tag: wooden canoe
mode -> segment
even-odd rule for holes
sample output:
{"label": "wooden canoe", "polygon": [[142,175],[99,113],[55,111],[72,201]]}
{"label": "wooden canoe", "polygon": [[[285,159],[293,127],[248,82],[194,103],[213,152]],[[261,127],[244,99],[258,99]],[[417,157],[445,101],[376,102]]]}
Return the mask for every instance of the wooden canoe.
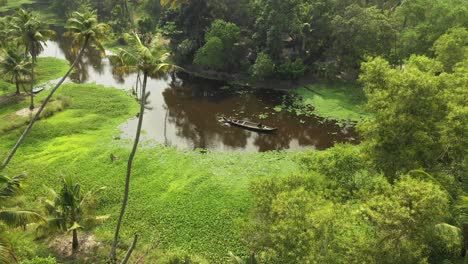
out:
{"label": "wooden canoe", "polygon": [[37,87],[33,88],[32,92],[35,94],[37,94],[44,90],[46,88],[42,87]]}
{"label": "wooden canoe", "polygon": [[266,126],[260,123],[256,123],[244,120],[240,120],[223,117],[223,119],[225,122],[235,126],[241,127],[246,129],[255,131],[260,132],[272,132],[277,130],[277,128]]}

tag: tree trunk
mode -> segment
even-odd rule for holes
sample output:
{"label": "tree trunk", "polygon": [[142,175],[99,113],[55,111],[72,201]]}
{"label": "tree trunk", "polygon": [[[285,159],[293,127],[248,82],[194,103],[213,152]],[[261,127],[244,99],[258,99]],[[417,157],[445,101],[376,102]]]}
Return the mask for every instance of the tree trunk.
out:
{"label": "tree trunk", "polygon": [[15,77],[16,92],[16,95],[19,95],[20,93],[19,81],[17,77]]}
{"label": "tree trunk", "polygon": [[34,59],[32,64],[31,79],[31,84],[30,99],[30,104],[29,108],[31,111],[35,108],[34,103],[34,93],[33,91],[35,82],[34,65]]}
{"label": "tree trunk", "polygon": [[132,28],[133,26],[133,19],[132,15],[129,10],[127,0],[123,0],[123,5],[125,12],[128,17],[130,24],[131,22]]}
{"label": "tree trunk", "polygon": [[77,230],[75,229],[71,232],[73,233],[72,248],[72,255],[75,255],[77,252],[79,247],[78,234]]}
{"label": "tree trunk", "polygon": [[130,258],[131,255],[135,247],[138,240],[138,235],[136,234],[135,233],[133,241],[126,254],[124,259],[122,260],[121,264],[126,264]]}
{"label": "tree trunk", "polygon": [[133,147],[128,160],[126,176],[125,183],[124,197],[123,197],[121,209],[116,228],[114,239],[109,255],[109,261],[112,263],[116,263],[116,250],[118,242],[120,229],[127,204],[128,200],[130,184],[130,180],[131,176],[133,161],[138,147],[142,126],[144,113],[145,109],[146,93],[146,89],[148,73],[144,71],[143,84],[141,90],[140,109],[139,118],[134,142]]}
{"label": "tree trunk", "polygon": [[82,47],[73,63],[70,68],[62,79],[58,82],[45,99],[39,108],[37,112],[15,145],[7,158],[3,163],[1,169],[4,169],[9,163],[13,157],[17,150],[28,134],[37,120],[41,117],[40,116],[46,105],[50,100],[53,95],[69,75],[80,59],[84,51],[88,44],[89,40],[89,36],[87,36],[84,42]]}

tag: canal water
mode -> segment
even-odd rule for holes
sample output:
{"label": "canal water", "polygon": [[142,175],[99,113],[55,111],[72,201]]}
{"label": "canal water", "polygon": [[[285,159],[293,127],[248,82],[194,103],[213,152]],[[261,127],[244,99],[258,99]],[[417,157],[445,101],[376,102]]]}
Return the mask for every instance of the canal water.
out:
{"label": "canal water", "polygon": [[[319,149],[326,149],[340,142],[358,143],[356,131],[351,127],[342,128],[334,122],[317,117],[298,116],[294,113],[285,111],[277,112],[274,108],[282,103],[285,92],[270,90],[240,90],[226,87],[225,83],[196,78],[183,74],[178,74],[178,78],[174,82],[170,78],[156,79],[152,78],[148,80],[147,90],[151,92],[149,99],[151,108],[145,112],[143,128],[143,135],[144,139],[175,146],[181,149],[190,149],[203,148],[216,151],[228,151],[235,150],[253,152],[276,150],[314,148]],[[90,49],[84,55],[70,81],[81,83],[94,83],[130,91],[134,86],[137,78],[136,74],[125,76],[114,75],[110,61],[95,50]],[[279,128],[276,133],[267,134],[248,131],[241,128],[227,126],[217,120],[222,116],[233,117],[262,123],[266,125]],[[48,42],[41,57],[55,57],[71,61],[75,58],[70,51],[70,43],[58,33],[57,38]],[[134,138],[137,120],[134,116],[119,126],[122,132],[121,138]]]}

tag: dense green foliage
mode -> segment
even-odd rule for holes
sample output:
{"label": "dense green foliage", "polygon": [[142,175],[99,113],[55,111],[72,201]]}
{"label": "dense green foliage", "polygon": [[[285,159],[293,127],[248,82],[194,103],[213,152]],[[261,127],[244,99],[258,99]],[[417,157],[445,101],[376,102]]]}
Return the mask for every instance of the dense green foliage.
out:
{"label": "dense green foliage", "polygon": [[223,69],[225,64],[225,56],[223,43],[221,39],[217,37],[212,37],[207,41],[205,45],[198,50],[196,54],[194,59],[194,63],[199,65],[204,66],[210,69],[219,70]]}
{"label": "dense green foliage", "polygon": [[274,73],[275,67],[274,63],[268,54],[264,53],[260,53],[257,57],[255,62],[252,66],[251,68],[252,76],[256,78],[263,79],[271,77]]}
{"label": "dense green foliage", "polygon": [[[375,118],[361,125],[362,135],[367,139],[366,144],[370,151],[369,158],[373,160],[376,166],[389,176],[414,169],[423,168],[431,169],[437,167],[440,162],[444,164],[447,169],[452,168],[451,173],[462,176],[466,171],[463,151],[456,151],[460,156],[450,153],[468,143],[463,138],[467,131],[466,126],[467,116],[466,103],[452,98],[457,97],[467,98],[468,94],[468,85],[465,67],[457,67],[453,73],[444,73],[436,75],[441,69],[437,62],[425,57],[413,56],[406,62],[403,70],[391,69],[388,62],[382,59],[378,58],[363,64],[363,73],[360,78],[365,85],[365,90],[369,101],[367,106],[376,113]],[[460,124],[455,124],[449,120],[456,115]],[[449,131],[453,131],[450,135],[445,135]],[[451,137],[451,142],[445,141]]]}
{"label": "dense green foliage", "polygon": [[[338,69],[337,73],[344,72],[355,73],[366,56],[380,56],[395,64],[401,63],[412,54],[434,55],[433,42],[453,27],[468,27],[468,9],[462,1],[439,0],[435,1],[420,0],[407,3],[400,1],[332,1],[326,0],[316,1],[298,0],[276,1],[256,0],[236,2],[225,0],[211,0],[209,1],[184,1],[163,11],[161,21],[162,33],[171,39],[171,43],[175,50],[182,41],[192,41],[199,48],[209,41],[210,25],[221,20],[233,23],[240,28],[236,57],[241,65],[222,69],[233,72],[246,71],[242,64],[254,64],[256,54],[267,53],[278,66],[301,58],[307,66],[311,66],[329,63]],[[290,79],[290,75],[285,75],[279,72],[277,77]],[[188,12],[197,12],[198,18],[193,17]],[[193,25],[189,30],[188,25]]]}
{"label": "dense green foliage", "polygon": [[[9,262],[16,256],[21,263],[57,263],[54,257],[42,258],[54,253],[44,239],[36,239],[36,233],[27,224],[44,220],[37,212],[23,210],[44,205],[40,198],[48,195],[45,185],[61,191],[47,201],[49,224],[57,222],[61,231],[71,231],[77,240],[77,230],[88,225],[88,215],[110,215],[110,219],[90,232],[104,246],[86,257],[90,263],[102,263],[115,235],[120,240],[118,255],[128,248],[131,235],[138,233],[141,237],[132,260],[148,263],[224,263],[228,261],[268,263],[401,263],[416,264],[461,263],[467,254],[468,224],[468,30],[468,7],[465,0],[360,1],[308,0],[142,0],[122,1],[100,0],[37,0],[52,7],[42,12],[54,12],[62,18],[72,16],[66,27],[75,40],[74,51],[91,41],[99,50],[104,51],[102,39],[109,36],[116,43],[127,45],[112,57],[116,73],[161,77],[170,67],[163,42],[173,51],[172,60],[197,69],[229,73],[245,82],[272,83],[285,79],[303,87],[291,91],[275,109],[351,122],[341,123],[344,130],[356,122],[362,144],[355,146],[339,144],[324,151],[285,151],[258,153],[183,151],[167,146],[142,143],[133,165],[133,156],[139,145],[136,138],[132,153],[130,140],[122,140],[116,127],[139,111],[137,102],[126,92],[93,84],[66,84],[50,102],[10,166],[0,173],[14,176],[26,171],[29,177],[0,177],[0,263]],[[44,26],[31,13],[19,10],[15,19],[0,19],[0,157],[6,156],[30,118],[16,113],[29,105],[22,97],[13,95],[17,87],[50,81],[64,74],[69,63],[51,58],[38,58],[34,76],[31,66],[48,36]],[[80,185],[90,190],[104,186],[110,187],[87,207]],[[138,99],[142,119],[148,95],[143,85]],[[0,11],[34,1],[0,2]],[[107,34],[109,27],[98,23],[97,14],[111,26],[113,34]],[[61,179],[62,173],[77,180],[81,185]],[[122,204],[122,191],[132,188],[126,201]],[[118,220],[119,208],[123,214],[126,205],[127,210],[122,222]],[[122,231],[114,233],[116,223],[122,223]],[[359,82],[327,81],[337,79],[353,79]],[[27,184],[25,196],[21,193],[24,180]],[[73,11],[89,9],[98,11],[79,13]],[[311,83],[317,77],[328,80]],[[37,100],[45,100],[45,94],[39,94]]]}

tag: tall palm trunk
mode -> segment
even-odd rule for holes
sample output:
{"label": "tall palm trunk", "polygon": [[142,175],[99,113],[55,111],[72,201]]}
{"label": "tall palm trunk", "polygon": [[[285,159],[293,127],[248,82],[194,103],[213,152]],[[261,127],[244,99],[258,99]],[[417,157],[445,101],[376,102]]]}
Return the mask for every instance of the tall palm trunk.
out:
{"label": "tall palm trunk", "polygon": [[15,91],[16,95],[18,95],[20,94],[19,80],[17,76],[15,78],[16,92]]}
{"label": "tall palm trunk", "polygon": [[77,252],[79,248],[79,246],[78,233],[76,229],[72,231],[73,236],[72,243],[72,255],[75,255]]}
{"label": "tall palm trunk", "polygon": [[3,163],[1,169],[4,169],[9,163],[13,157],[17,150],[28,134],[37,120],[38,120],[47,103],[49,102],[53,95],[56,91],[66,79],[77,64],[89,42],[89,36],[87,36],[84,41],[83,45],[71,67],[58,83],[54,87],[49,94],[45,99],[39,108],[33,119],[32,119],[27,127],[13,148],[9,155]]}
{"label": "tall palm trunk", "polygon": [[31,66],[32,67],[31,74],[31,83],[30,100],[30,104],[29,108],[31,111],[35,108],[34,103],[34,92],[33,92],[35,81],[34,64],[35,59],[33,59],[33,62]]}
{"label": "tall palm trunk", "polygon": [[131,176],[133,162],[138,146],[140,138],[145,108],[146,93],[146,89],[148,73],[144,71],[143,84],[141,90],[140,109],[139,118],[134,142],[133,147],[128,160],[126,176],[125,183],[125,187],[123,200],[121,209],[116,228],[113,244],[109,255],[109,259],[112,263],[116,263],[116,250],[118,242],[120,229],[127,204],[128,200],[130,184],[130,180]]}
{"label": "tall palm trunk", "polygon": [[[78,235],[78,231],[76,228],[72,230],[72,255],[74,255],[77,253],[79,246]],[[74,206],[72,204],[71,213],[71,221],[72,227],[76,222],[76,216],[75,212],[76,210]]]}

